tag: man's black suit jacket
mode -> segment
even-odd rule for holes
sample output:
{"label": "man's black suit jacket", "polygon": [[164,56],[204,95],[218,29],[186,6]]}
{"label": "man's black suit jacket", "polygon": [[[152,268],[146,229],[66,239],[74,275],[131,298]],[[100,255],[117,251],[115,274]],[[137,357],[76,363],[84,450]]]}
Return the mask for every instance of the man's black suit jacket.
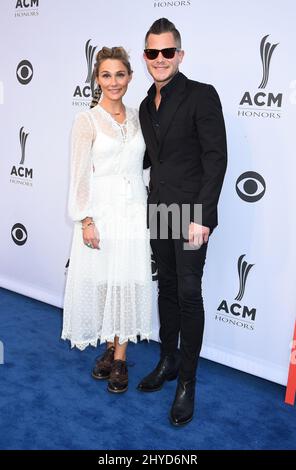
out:
{"label": "man's black suit jacket", "polygon": [[[219,97],[213,86],[190,80],[181,73],[172,91],[172,95],[162,110],[161,142],[157,141],[148,107],[148,95],[140,105],[139,116],[142,130],[146,145],[146,151],[144,159],[144,168],[151,167],[148,200],[148,204],[164,203],[168,205],[175,203],[180,204],[189,203],[192,208],[194,204],[202,204],[202,225],[207,226],[212,230],[218,224],[217,211],[217,205],[223,182],[227,161],[227,152],[225,128],[221,105]],[[195,221],[200,223],[200,219]]]}

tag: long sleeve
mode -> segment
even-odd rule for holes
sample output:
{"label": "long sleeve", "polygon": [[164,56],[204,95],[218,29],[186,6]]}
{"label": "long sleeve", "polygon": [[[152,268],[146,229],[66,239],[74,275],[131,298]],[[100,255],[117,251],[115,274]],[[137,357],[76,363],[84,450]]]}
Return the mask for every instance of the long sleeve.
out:
{"label": "long sleeve", "polygon": [[202,94],[204,98],[199,100],[200,113],[199,118],[196,123],[199,137],[202,148],[202,153],[201,157],[203,169],[202,187],[199,194],[199,199],[197,202],[202,204],[203,212],[203,225],[213,227],[217,224],[217,205],[222,186],[227,163],[227,149],[225,128],[221,105],[219,97],[214,87],[209,85],[207,89],[207,93]]}
{"label": "long sleeve", "polygon": [[75,118],[72,130],[71,141],[71,155],[70,178],[70,186],[68,206],[68,212],[71,219],[78,222],[88,216],[92,217],[93,213],[92,206],[92,184],[93,170],[91,152],[92,143],[94,136],[92,124],[89,116],[85,113],[79,113]]}

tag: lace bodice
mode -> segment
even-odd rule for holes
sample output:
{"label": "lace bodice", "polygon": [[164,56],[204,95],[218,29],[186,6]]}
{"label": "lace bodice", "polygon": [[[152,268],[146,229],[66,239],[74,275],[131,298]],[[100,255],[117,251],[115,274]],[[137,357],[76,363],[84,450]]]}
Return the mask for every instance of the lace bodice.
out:
{"label": "lace bodice", "polygon": [[93,217],[92,183],[93,178],[114,175],[141,175],[143,171],[143,158],[145,146],[140,127],[137,110],[126,108],[126,121],[122,124],[117,123],[110,114],[99,105],[90,110],[79,114],[75,117],[72,130],[71,145],[71,164],[69,202],[68,207],[70,217],[76,222],[88,216]]}

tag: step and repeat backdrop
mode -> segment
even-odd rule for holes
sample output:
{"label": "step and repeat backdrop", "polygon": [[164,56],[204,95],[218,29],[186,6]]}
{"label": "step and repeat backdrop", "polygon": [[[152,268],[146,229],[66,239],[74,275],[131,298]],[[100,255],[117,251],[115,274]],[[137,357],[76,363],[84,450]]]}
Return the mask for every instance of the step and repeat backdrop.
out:
{"label": "step and repeat backdrop", "polygon": [[[220,202],[219,223],[210,240],[203,287],[206,311],[206,326],[202,356],[210,359],[282,384],[286,384],[295,313],[295,256],[296,94],[295,30],[296,6],[293,0],[266,0],[245,2],[212,0],[157,1],[149,0],[1,0],[0,5],[0,213],[0,286],[62,308],[72,233],[72,224],[67,214],[70,157],[69,150],[70,132],[74,116],[89,106],[92,91],[90,77],[95,53],[103,46],[123,45],[129,51],[134,75],[124,102],[129,106],[138,107],[151,84],[142,56],[146,31],[155,19],[165,16],[174,22],[182,35],[185,57],[180,71],[192,79],[213,84],[219,93],[223,106],[228,138],[229,164]],[[158,339],[157,305],[156,301],[157,273],[152,259],[155,290],[153,339]],[[145,177],[148,182],[149,174],[146,170]]]}

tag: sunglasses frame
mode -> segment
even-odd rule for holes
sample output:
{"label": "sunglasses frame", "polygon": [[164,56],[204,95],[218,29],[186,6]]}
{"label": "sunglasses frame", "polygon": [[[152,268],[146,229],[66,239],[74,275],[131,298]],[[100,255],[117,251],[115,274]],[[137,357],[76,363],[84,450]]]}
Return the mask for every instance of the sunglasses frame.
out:
{"label": "sunglasses frame", "polygon": [[[144,51],[145,55],[148,60],[154,60],[158,57],[160,52],[161,52],[164,58],[166,59],[170,59],[174,58],[176,52],[178,52],[182,49],[175,47],[168,47],[170,48],[156,49],[150,48],[144,49]],[[168,51],[166,50],[172,51],[173,49],[174,53],[172,57],[166,57],[165,53],[162,52],[166,51]],[[150,58],[147,56],[147,52],[149,53],[150,51],[157,52],[157,54],[154,58]]]}

